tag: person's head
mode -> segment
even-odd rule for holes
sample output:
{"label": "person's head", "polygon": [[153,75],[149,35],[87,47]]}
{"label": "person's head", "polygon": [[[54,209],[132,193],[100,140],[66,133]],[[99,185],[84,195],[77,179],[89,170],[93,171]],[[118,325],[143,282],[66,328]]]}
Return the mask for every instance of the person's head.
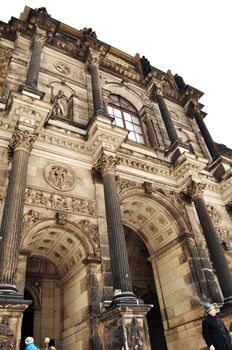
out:
{"label": "person's head", "polygon": [[34,338],[29,336],[29,338],[28,336],[25,340],[25,344],[27,345],[35,343],[34,342]]}
{"label": "person's head", "polygon": [[215,306],[215,304],[206,303],[208,304],[205,305],[207,314],[211,316],[215,316],[217,312]]}

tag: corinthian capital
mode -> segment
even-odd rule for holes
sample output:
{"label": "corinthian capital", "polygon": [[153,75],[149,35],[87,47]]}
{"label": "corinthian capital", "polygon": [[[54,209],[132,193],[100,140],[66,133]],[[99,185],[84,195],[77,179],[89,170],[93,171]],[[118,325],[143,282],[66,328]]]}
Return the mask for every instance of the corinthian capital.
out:
{"label": "corinthian capital", "polygon": [[15,150],[20,149],[26,150],[29,154],[31,152],[32,148],[37,136],[36,134],[30,134],[28,130],[20,131],[21,130],[16,130],[13,134],[9,146],[9,153],[12,154]]}
{"label": "corinthian capital", "polygon": [[87,64],[90,65],[96,65],[98,66],[100,62],[101,53],[92,49],[93,48],[89,48],[89,55],[87,60]]}
{"label": "corinthian capital", "polygon": [[195,100],[191,100],[188,104],[186,108],[186,113],[188,117],[193,118],[197,112],[198,113],[201,114],[201,108],[199,102]]}
{"label": "corinthian capital", "polygon": [[98,164],[100,169],[101,169],[102,176],[109,174],[111,174],[115,175],[116,171],[116,165],[120,164],[119,163],[118,159],[117,159],[112,156],[108,156],[105,154],[103,154],[100,159]]}
{"label": "corinthian capital", "polygon": [[46,40],[47,36],[47,32],[46,31],[41,29],[37,26],[36,29],[34,36],[34,42],[38,42],[44,44]]}
{"label": "corinthian capital", "polygon": [[154,99],[152,100],[156,102],[156,96],[158,95],[162,95],[162,85],[161,85],[154,83],[151,90],[151,98]]}
{"label": "corinthian capital", "polygon": [[188,195],[193,199],[198,197],[202,197],[203,195],[204,190],[205,188],[205,184],[203,184],[199,182],[199,183],[195,181],[191,181],[193,182],[188,186]]}

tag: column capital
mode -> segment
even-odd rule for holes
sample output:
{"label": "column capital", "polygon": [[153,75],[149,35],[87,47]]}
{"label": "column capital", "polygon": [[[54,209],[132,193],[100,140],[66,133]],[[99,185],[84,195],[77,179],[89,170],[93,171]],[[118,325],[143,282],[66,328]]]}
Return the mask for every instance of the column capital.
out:
{"label": "column capital", "polygon": [[154,83],[152,87],[152,90],[151,95],[156,102],[156,96],[159,95],[163,96],[162,85],[160,84]]}
{"label": "column capital", "polygon": [[201,107],[198,101],[193,99],[191,99],[188,103],[185,109],[186,109],[186,115],[191,118],[195,118],[193,117],[198,113],[200,116],[201,114]]}
{"label": "column capital", "polygon": [[118,159],[113,157],[114,156],[109,156],[104,153],[103,153],[100,159],[99,158],[98,166],[100,169],[101,170],[102,176],[110,174],[115,175],[116,173],[116,165],[120,164]]}
{"label": "column capital", "polygon": [[201,182],[192,181],[192,182],[188,187],[188,194],[192,199],[200,197],[203,197],[204,190],[205,188],[205,184],[199,183]]}
{"label": "column capital", "polygon": [[36,27],[36,28],[33,39],[35,43],[36,42],[41,43],[43,46],[47,38],[47,33],[46,31],[42,29],[37,26]]}
{"label": "column capital", "polygon": [[37,137],[37,135],[35,134],[30,134],[28,130],[20,131],[22,130],[16,129],[12,135],[12,139],[10,140],[9,147],[9,153],[12,154],[15,150],[22,149],[27,152],[30,153],[32,149],[34,143]]}
{"label": "column capital", "polygon": [[101,57],[101,53],[95,50],[90,47],[89,50],[89,54],[87,60],[87,65],[92,65],[99,66]]}

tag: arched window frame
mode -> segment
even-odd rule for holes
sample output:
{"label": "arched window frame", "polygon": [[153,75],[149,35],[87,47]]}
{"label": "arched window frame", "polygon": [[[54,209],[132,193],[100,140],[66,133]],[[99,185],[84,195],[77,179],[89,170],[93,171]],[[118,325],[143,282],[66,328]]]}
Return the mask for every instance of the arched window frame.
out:
{"label": "arched window frame", "polygon": [[[128,140],[136,142],[146,146],[146,142],[143,127],[141,122],[140,117],[135,107],[128,101],[124,98],[119,95],[109,95],[118,101],[109,101],[107,105],[108,111],[109,114],[114,117],[114,124],[125,129],[129,131]],[[127,104],[127,108],[123,105]]]}

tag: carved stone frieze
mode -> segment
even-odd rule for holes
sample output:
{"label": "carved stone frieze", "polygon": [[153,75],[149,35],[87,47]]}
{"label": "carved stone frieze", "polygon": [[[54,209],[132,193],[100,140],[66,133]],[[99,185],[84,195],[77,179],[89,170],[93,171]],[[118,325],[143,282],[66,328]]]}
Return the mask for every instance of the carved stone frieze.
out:
{"label": "carved stone frieze", "polygon": [[74,185],[75,181],[75,176],[72,170],[65,166],[64,166],[57,164],[51,164],[44,169],[44,176],[48,184],[52,187],[58,190],[63,191],[68,191],[72,189]]}
{"label": "carved stone frieze", "polygon": [[35,209],[30,209],[29,211],[24,214],[23,219],[23,230],[25,230],[31,226],[33,224],[39,220],[39,212],[34,210]]}
{"label": "carved stone frieze", "polygon": [[206,207],[208,211],[212,221],[213,221],[213,223],[218,225],[218,223],[219,225],[221,221],[221,217],[219,213],[214,206],[207,204]]}
{"label": "carved stone frieze", "polygon": [[9,155],[12,155],[15,150],[18,149],[23,149],[30,153],[37,136],[36,134],[30,134],[28,130],[20,131],[21,130],[17,130],[12,134],[12,138],[9,144]]}
{"label": "carved stone frieze", "polygon": [[94,216],[96,215],[96,210],[94,201],[87,200],[75,197],[63,195],[47,191],[43,191],[35,188],[26,188],[25,199],[25,204],[56,210],[79,214],[81,215]]}

